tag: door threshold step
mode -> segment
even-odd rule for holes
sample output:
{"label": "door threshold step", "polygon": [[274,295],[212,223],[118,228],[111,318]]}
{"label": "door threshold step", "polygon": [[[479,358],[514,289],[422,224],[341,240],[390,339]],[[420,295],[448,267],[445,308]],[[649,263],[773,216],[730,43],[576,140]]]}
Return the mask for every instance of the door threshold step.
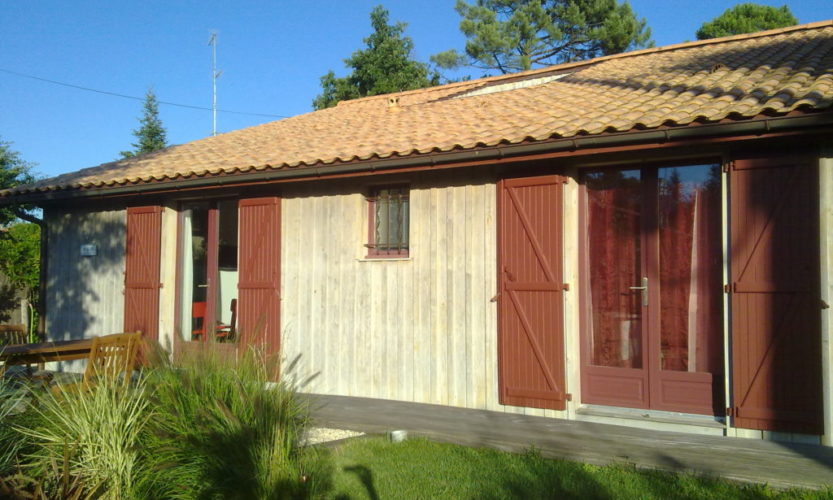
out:
{"label": "door threshold step", "polygon": [[590,405],[585,405],[576,410],[577,415],[633,420],[645,422],[653,422],[666,424],[685,425],[721,429],[725,428],[724,418],[720,417],[653,410],[649,410],[617,407],[606,407]]}

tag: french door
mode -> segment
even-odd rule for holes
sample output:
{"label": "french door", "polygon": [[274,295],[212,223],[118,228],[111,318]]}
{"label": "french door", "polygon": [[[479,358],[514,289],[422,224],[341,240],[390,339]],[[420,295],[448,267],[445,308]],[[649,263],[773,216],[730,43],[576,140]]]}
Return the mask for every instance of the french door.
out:
{"label": "french door", "polygon": [[582,401],[588,403],[709,414],[723,412],[723,379],[721,197],[719,164],[590,171],[583,176],[584,194],[583,202],[584,232],[583,253],[585,318],[582,335]]}
{"label": "french door", "polygon": [[187,203],[182,206],[180,224],[181,244],[180,257],[180,329],[183,340],[232,340],[236,329],[236,309],[238,289],[238,200],[222,200],[220,201]]}

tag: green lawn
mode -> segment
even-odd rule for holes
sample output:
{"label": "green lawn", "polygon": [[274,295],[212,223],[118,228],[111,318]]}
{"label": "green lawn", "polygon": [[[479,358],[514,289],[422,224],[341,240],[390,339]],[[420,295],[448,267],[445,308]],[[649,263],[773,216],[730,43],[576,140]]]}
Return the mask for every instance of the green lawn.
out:
{"label": "green lawn", "polygon": [[564,461],[543,459],[535,452],[518,455],[487,449],[478,449],[439,443],[418,439],[395,444],[381,437],[349,440],[332,451],[335,467],[332,495],[335,499],[409,499],[436,498],[467,499],[534,499],[538,498],[579,499],[593,498],[612,499],[625,498],[652,499],[747,499],[768,498],[791,499],[833,499],[833,491],[818,492],[803,490],[778,491],[763,486],[739,484],[689,475],[640,470],[622,466],[600,467]]}

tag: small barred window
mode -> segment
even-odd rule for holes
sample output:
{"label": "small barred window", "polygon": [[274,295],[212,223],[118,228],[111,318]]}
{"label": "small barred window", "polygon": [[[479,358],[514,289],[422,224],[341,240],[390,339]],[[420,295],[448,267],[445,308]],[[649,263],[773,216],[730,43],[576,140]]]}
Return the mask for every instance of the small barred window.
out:
{"label": "small barred window", "polygon": [[368,245],[369,251],[368,257],[397,257],[408,256],[409,250],[409,188],[405,186],[385,187],[375,189],[369,199],[369,220],[370,224]]}

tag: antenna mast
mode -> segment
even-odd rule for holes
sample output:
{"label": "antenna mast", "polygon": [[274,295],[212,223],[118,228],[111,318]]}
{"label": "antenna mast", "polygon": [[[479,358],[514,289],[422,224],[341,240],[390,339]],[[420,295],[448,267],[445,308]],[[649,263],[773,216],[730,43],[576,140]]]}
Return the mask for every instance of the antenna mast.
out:
{"label": "antenna mast", "polygon": [[216,136],[217,132],[217,80],[222,73],[222,70],[216,70],[216,55],[217,35],[216,31],[210,33],[210,38],[208,44],[212,46],[212,113],[213,117],[212,136]]}

